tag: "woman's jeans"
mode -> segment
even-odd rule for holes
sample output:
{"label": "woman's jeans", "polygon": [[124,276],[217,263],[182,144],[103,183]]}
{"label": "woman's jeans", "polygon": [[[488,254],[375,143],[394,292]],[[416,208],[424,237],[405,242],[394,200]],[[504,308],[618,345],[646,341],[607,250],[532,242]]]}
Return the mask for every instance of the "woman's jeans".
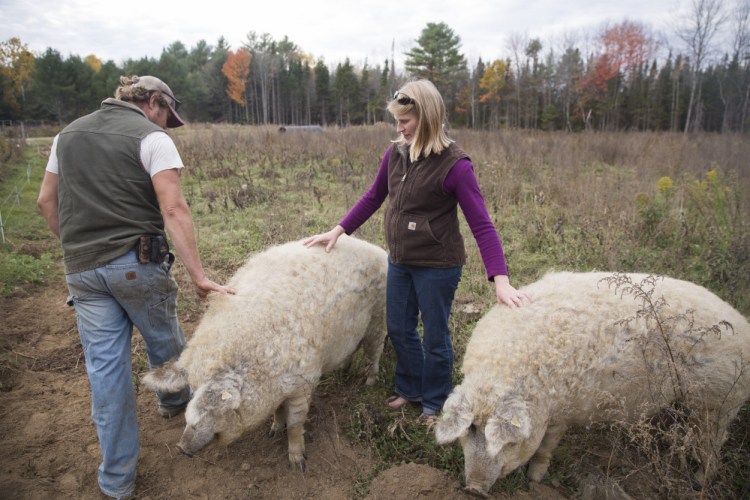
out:
{"label": "woman's jeans", "polygon": [[[397,357],[395,380],[395,392],[408,400],[422,402],[423,412],[434,413],[440,410],[452,389],[453,351],[448,321],[452,304],[462,273],[462,267],[442,268],[433,268],[396,264],[389,262],[387,281],[387,330]],[[417,328],[420,312],[423,326],[423,338],[421,341]]]}
{"label": "woman's jeans", "polygon": [[[149,366],[158,366],[177,357],[185,346],[183,333],[177,321],[176,310],[177,285],[170,273],[170,263],[139,264],[134,250],[101,267],[66,276],[71,301],[76,310],[78,328],[85,356],[86,366],[92,393],[92,418],[97,430],[102,452],[102,462],[99,468],[99,486],[103,493],[115,497],[128,495],[134,491],[139,444],[135,394],[132,380],[131,359],[131,341],[133,324],[138,328],[146,344]],[[177,394],[157,394],[161,406],[172,408],[184,406],[190,397],[187,389]]]}

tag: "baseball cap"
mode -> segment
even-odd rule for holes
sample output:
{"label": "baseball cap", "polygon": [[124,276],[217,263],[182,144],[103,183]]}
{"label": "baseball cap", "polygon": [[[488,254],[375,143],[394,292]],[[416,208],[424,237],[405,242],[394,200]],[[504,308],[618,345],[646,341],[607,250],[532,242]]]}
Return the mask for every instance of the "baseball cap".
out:
{"label": "baseball cap", "polygon": [[179,115],[177,112],[181,102],[175,98],[173,93],[167,84],[158,78],[153,76],[142,76],[134,78],[133,85],[142,87],[150,91],[158,91],[165,96],[171,112],[167,122],[167,128],[176,128],[185,124],[184,120]]}

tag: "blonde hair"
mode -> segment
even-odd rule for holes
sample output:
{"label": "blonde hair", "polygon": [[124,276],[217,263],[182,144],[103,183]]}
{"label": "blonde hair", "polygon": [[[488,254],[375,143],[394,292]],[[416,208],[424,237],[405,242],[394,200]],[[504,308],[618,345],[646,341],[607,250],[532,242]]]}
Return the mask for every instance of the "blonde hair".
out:
{"label": "blonde hair", "polygon": [[[419,79],[407,83],[399,89],[397,97],[388,103],[387,109],[394,118],[399,115],[414,113],[417,118],[417,125],[409,154],[411,161],[415,161],[421,156],[426,157],[433,153],[438,154],[445,150],[453,141],[447,135],[444,128],[445,113],[445,106],[441,95],[433,83],[425,79]],[[405,141],[402,135],[393,142],[404,146]],[[398,103],[406,98],[413,101],[405,104]]]}
{"label": "blonde hair", "polygon": [[140,77],[136,75],[131,76],[120,76],[120,85],[115,92],[115,99],[133,103],[144,103],[149,101],[151,94],[156,93],[159,105],[165,108],[170,108],[169,103],[159,90],[150,90],[140,85],[136,85]]}

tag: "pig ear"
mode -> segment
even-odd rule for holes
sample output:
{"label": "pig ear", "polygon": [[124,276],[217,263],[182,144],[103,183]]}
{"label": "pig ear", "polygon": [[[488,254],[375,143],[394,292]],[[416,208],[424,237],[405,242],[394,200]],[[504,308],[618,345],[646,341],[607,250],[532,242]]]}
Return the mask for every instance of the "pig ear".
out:
{"label": "pig ear", "polygon": [[525,401],[516,399],[517,400],[505,400],[498,406],[494,415],[488,419],[485,429],[485,434],[487,442],[487,452],[491,457],[495,457],[499,453],[503,447],[509,443],[516,443],[529,438],[531,434],[531,421]]}
{"label": "pig ear", "polygon": [[212,394],[212,398],[215,402],[217,408],[221,408],[235,410],[239,408],[241,400],[240,383],[235,377],[225,375],[213,381],[208,389]]}
{"label": "pig ear", "polygon": [[219,397],[222,405],[233,410],[239,409],[240,403],[240,391],[238,387],[234,386],[224,388],[220,388]]}
{"label": "pig ear", "polygon": [[473,421],[473,415],[471,405],[463,390],[462,386],[458,385],[453,391],[447,399],[444,405],[439,419],[434,428],[436,440],[440,444],[446,444],[466,435],[470,426]]}

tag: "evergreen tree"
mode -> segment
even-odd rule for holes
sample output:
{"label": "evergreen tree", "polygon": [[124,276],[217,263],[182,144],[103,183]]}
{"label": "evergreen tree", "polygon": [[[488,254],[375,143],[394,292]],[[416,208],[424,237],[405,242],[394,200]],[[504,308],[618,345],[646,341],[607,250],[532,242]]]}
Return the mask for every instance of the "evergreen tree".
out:
{"label": "evergreen tree", "polygon": [[96,98],[100,101],[113,96],[116,89],[119,85],[120,81],[120,76],[122,76],[122,71],[111,59],[102,64],[98,72],[95,73],[94,78],[94,90]]}
{"label": "evergreen tree", "polygon": [[335,101],[336,121],[339,126],[346,126],[362,122],[362,113],[361,108],[357,105],[360,99],[360,92],[359,83],[353,67],[347,57],[344,63],[338,64],[335,71],[334,76],[333,90]]}
{"label": "evergreen tree", "polygon": [[387,59],[380,74],[378,97],[379,106],[375,108],[375,117],[376,121],[388,121],[388,114],[385,103],[387,103],[390,99],[393,93],[391,90],[391,78],[392,72]]}
{"label": "evergreen tree", "polygon": [[95,92],[94,81],[94,69],[78,56],[71,56],[63,62],[63,78],[72,90],[72,94],[69,100],[65,104],[64,116],[66,121],[71,121],[78,117],[92,112],[99,108],[100,100]]}
{"label": "evergreen tree", "polygon": [[31,115],[36,118],[54,120],[61,125],[65,124],[73,116],[68,107],[74,98],[74,89],[72,83],[65,79],[64,63],[60,54],[57,50],[48,47],[43,55],[35,59],[35,79],[33,89],[29,96],[32,108]]}
{"label": "evergreen tree", "polygon": [[538,124],[541,83],[541,72],[539,58],[543,46],[539,38],[530,40],[525,50],[526,62],[522,82],[522,86],[526,88],[525,94],[522,98],[522,117],[521,126],[524,128],[536,128]]}
{"label": "evergreen tree", "polygon": [[451,114],[455,106],[459,77],[466,72],[466,62],[464,57],[459,51],[461,43],[460,39],[446,23],[428,23],[417,40],[417,46],[405,53],[406,57],[405,64],[406,70],[413,76],[430,80],[438,89],[444,98],[447,109]]}
{"label": "evergreen tree", "polygon": [[231,102],[226,93],[228,82],[221,70],[227,59],[229,47],[225,39],[220,37],[211,55],[210,59],[204,67],[200,78],[204,80],[207,87],[206,105],[204,110],[208,121],[229,121],[231,118]]}
{"label": "evergreen tree", "polygon": [[562,127],[568,131],[577,130],[582,127],[582,123],[580,119],[580,115],[576,114],[575,105],[579,97],[579,82],[583,76],[584,66],[579,49],[572,47],[568,47],[561,57],[557,65],[556,71],[558,79]]}
{"label": "evergreen tree", "polygon": [[210,120],[208,111],[211,92],[210,83],[206,76],[206,68],[210,65],[213,49],[205,40],[200,40],[190,51],[187,57],[187,74],[185,78],[185,91],[176,95],[183,104],[181,110],[181,115],[185,120],[205,122]]}
{"label": "evergreen tree", "polygon": [[316,117],[319,123],[324,126],[328,125],[331,120],[332,107],[330,73],[323,60],[319,60],[314,69],[315,92],[316,104]]}

